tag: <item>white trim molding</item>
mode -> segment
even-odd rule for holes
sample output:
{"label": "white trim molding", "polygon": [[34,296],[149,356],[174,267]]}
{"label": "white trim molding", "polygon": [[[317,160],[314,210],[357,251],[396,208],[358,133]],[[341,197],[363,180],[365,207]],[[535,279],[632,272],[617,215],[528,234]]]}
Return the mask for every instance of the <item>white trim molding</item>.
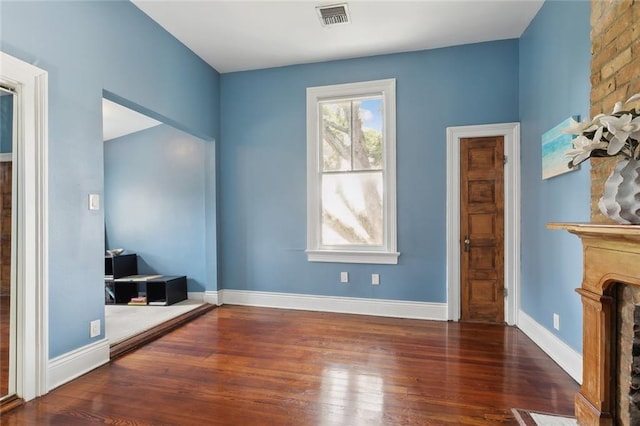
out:
{"label": "white trim molding", "polygon": [[351,251],[329,250],[306,250],[308,257],[308,261],[315,262],[353,263],[378,264],[397,264],[400,253],[383,251],[378,253],[373,251],[367,252]]}
{"label": "white trim molding", "polygon": [[207,303],[219,306],[220,304],[219,302],[218,291],[207,291],[203,292],[188,292],[188,300],[192,300],[200,302]]}
{"label": "white trim molding", "polygon": [[225,304],[301,310],[367,315],[387,317],[447,321],[447,316],[446,304],[423,302],[379,299],[357,298],[296,294],[223,289],[219,291],[221,303]]}
{"label": "white trim molding", "polygon": [[11,162],[13,161],[13,157],[12,153],[0,153],[0,162]]}
{"label": "white trim molding", "polygon": [[448,320],[460,320],[460,139],[470,137],[504,136],[504,150],[507,160],[504,171],[504,182],[505,200],[504,223],[505,248],[504,253],[505,267],[504,280],[507,293],[505,304],[505,321],[511,325],[516,324],[519,306],[520,261],[520,123],[497,124],[453,127],[447,128],[447,216],[446,225],[447,259],[446,263]]}
{"label": "white trim molding", "polygon": [[109,343],[108,339],[101,339],[100,341],[90,344],[57,357],[50,360],[48,367],[48,378],[49,390],[56,388],[96,368],[108,363],[110,359],[109,355],[110,351]]}
{"label": "white trim molding", "polygon": [[48,329],[48,122],[48,76],[47,72],[0,51],[0,81],[15,91],[16,95],[15,121],[17,119],[14,155],[17,173],[17,233],[18,249],[16,255],[17,310],[16,349],[16,395],[27,401],[48,392],[47,379],[47,369],[49,342]]}
{"label": "white trim molding", "polygon": [[520,310],[518,317],[518,322],[517,326],[553,360],[578,383],[582,384],[583,359],[582,355],[570,347],[555,335],[524,312]]}
{"label": "white trim molding", "polygon": [[187,295],[187,299],[199,302],[203,302],[204,300],[204,292],[188,292]]}
{"label": "white trim molding", "polygon": [[205,291],[204,295],[203,296],[203,300],[205,303],[209,303],[213,305],[219,306],[221,305],[220,296],[220,292],[218,291]]}

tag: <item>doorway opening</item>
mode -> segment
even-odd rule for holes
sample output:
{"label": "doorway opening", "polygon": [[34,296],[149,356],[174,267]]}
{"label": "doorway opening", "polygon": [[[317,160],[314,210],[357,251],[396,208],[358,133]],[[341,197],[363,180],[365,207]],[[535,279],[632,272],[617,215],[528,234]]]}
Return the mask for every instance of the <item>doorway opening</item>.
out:
{"label": "doorway opening", "polygon": [[504,288],[506,293],[504,315],[504,321],[510,325],[516,324],[518,312],[518,296],[520,277],[520,144],[519,138],[520,130],[519,123],[451,127],[447,128],[447,224],[446,229],[447,251],[447,307],[449,320],[458,321],[461,317],[461,244],[464,244],[460,227],[460,196],[461,192],[460,165],[461,154],[460,147],[461,139],[500,136],[504,137],[504,155],[506,159],[504,166]]}
{"label": "doorway opening", "polygon": [[[193,287],[204,287],[206,271],[205,264],[205,217],[204,206],[207,157],[210,144],[105,97],[103,103],[104,199],[105,241],[105,333],[110,345],[112,358],[131,345],[137,347],[144,340],[179,320],[201,312],[204,291],[200,292]],[[123,249],[123,253],[114,253],[112,249]]]}
{"label": "doorway opening", "polygon": [[48,330],[48,244],[47,195],[48,173],[47,167],[48,161],[47,141],[48,133],[48,75],[46,71],[4,53],[0,51],[0,85],[14,93],[12,102],[11,171],[11,201],[6,200],[11,206],[11,279],[11,318],[15,324],[10,326],[9,355],[7,393],[0,401],[0,412],[23,400],[28,401],[47,392]]}

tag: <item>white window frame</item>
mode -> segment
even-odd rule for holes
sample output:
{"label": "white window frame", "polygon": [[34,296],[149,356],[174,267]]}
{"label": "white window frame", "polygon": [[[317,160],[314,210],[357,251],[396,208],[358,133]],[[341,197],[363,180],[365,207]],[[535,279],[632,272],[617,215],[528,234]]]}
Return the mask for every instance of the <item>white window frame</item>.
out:
{"label": "white window frame", "polygon": [[[357,263],[376,264],[397,264],[400,253],[397,250],[396,174],[396,118],[395,79],[381,80],[313,87],[307,88],[307,249],[308,261],[317,262]],[[321,241],[321,195],[322,159],[320,135],[320,101],[347,99],[367,96],[382,96],[384,104],[384,119],[383,194],[383,211],[384,233],[382,246],[369,247],[365,246],[346,247],[342,246],[322,246]]]}

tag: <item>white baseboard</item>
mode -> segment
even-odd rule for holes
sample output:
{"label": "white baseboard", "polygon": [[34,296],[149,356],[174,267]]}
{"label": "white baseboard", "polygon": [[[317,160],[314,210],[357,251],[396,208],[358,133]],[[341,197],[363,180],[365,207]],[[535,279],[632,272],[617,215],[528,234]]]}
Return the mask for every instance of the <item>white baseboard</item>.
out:
{"label": "white baseboard", "polygon": [[556,336],[521,310],[518,315],[518,327],[578,383],[582,384],[582,375],[583,359],[582,355],[570,347]]}
{"label": "white baseboard", "polygon": [[222,304],[220,300],[219,293],[221,292],[217,291],[205,291],[203,296],[203,300],[204,302],[219,306]]}
{"label": "white baseboard", "polygon": [[217,302],[219,301],[218,291],[206,291],[204,292],[188,292],[188,299],[191,300],[217,305],[221,305]]}
{"label": "white baseboard", "polygon": [[205,301],[204,300],[204,292],[188,292],[187,295],[187,299],[190,300],[201,302]]}
{"label": "white baseboard", "polygon": [[109,362],[109,343],[107,339],[103,339],[52,359],[48,361],[47,376],[47,387],[49,391],[82,375],[96,368]]}
{"label": "white baseboard", "polygon": [[437,303],[376,299],[326,296],[235,290],[224,289],[217,292],[220,304],[226,304],[291,309],[369,315],[391,317],[447,321],[447,305],[443,303]]}

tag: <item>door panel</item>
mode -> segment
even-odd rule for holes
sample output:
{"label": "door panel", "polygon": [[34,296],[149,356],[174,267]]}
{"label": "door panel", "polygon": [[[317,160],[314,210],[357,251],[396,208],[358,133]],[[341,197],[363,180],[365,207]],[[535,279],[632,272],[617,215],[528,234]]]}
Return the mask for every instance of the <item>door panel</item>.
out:
{"label": "door panel", "polygon": [[504,137],[461,138],[461,225],[461,320],[467,321],[496,322],[504,322]]}

